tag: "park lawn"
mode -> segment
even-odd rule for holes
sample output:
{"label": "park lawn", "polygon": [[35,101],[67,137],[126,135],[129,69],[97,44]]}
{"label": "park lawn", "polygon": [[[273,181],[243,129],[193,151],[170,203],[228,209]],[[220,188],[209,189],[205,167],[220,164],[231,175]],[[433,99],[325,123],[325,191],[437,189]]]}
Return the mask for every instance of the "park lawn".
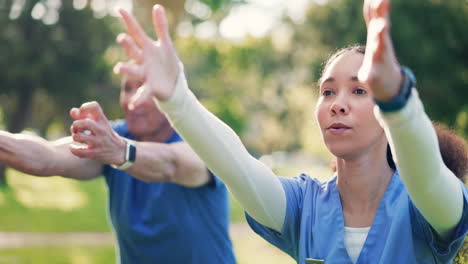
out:
{"label": "park lawn", "polygon": [[113,247],[77,246],[72,247],[39,247],[15,249],[3,250],[0,251],[0,264],[27,264],[31,263],[36,264],[93,264],[97,263],[108,264],[115,263],[115,251]]}
{"label": "park lawn", "polygon": [[[10,187],[5,190],[0,190],[0,211],[2,215],[0,219],[0,231],[41,232],[109,232],[110,228],[107,219],[107,191],[103,177],[84,182],[60,177],[50,177],[44,178],[27,175],[12,169],[7,169],[7,177]],[[245,222],[244,211],[234,198],[230,194],[230,221],[234,223]],[[298,175],[303,170],[282,168],[275,170],[278,175],[289,176]],[[315,168],[309,171],[310,175],[323,175],[322,180],[330,175],[328,168]]]}
{"label": "park lawn", "polygon": [[106,193],[107,191],[102,178],[81,182],[75,180],[58,177],[41,178],[27,175],[11,169],[7,169],[7,177],[9,184],[9,188],[5,190],[0,190],[0,212],[2,212],[0,219],[0,231],[7,231],[32,232],[78,232],[82,231],[91,232],[109,232],[110,230],[107,220],[106,201]]}
{"label": "park lawn", "polygon": [[[69,232],[111,232],[107,219],[107,192],[103,177],[84,182],[58,177],[41,178],[24,174],[8,168],[7,173],[9,189],[0,190],[0,211],[2,215],[0,219],[0,231],[35,232],[50,232],[54,233]],[[32,263],[37,264],[48,263],[52,264],[65,263],[78,263],[82,264],[93,263],[115,263],[115,251],[113,246],[64,246],[32,247],[0,250],[0,264],[7,263]],[[257,235],[245,225],[244,212],[235,199],[230,194],[231,206],[231,223],[243,225],[240,232],[231,232],[236,256],[239,264],[254,264],[259,263],[282,264],[291,264],[295,262],[288,256],[272,246]],[[301,171],[286,169],[276,170],[279,175],[289,176],[296,175]]]}
{"label": "park lawn", "polygon": [[[0,264],[27,264],[31,263],[36,264],[110,264],[116,263],[115,258],[115,251],[113,247],[95,246],[74,246],[72,247],[65,246],[61,247],[37,247],[16,249],[0,250]],[[293,264],[294,262],[290,257],[273,248],[265,242],[259,243],[256,237],[249,238],[245,237],[240,240],[234,240],[236,250],[237,264],[256,264],[260,263],[279,264]]]}
{"label": "park lawn", "polygon": [[[111,232],[107,219],[107,190],[103,177],[87,181],[78,181],[61,177],[54,177],[42,178],[28,175],[8,168],[7,173],[9,188],[5,190],[0,190],[0,211],[2,215],[0,219],[0,231],[37,232]],[[244,212],[238,203],[231,196],[231,222],[244,222]]]}

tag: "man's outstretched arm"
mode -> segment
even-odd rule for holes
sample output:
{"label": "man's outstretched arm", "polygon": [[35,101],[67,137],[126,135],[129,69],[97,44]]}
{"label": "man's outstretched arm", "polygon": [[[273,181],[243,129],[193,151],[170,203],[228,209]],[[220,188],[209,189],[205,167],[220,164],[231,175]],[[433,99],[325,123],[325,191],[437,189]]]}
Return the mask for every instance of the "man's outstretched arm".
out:
{"label": "man's outstretched arm", "polygon": [[53,176],[57,175],[80,180],[85,180],[94,178],[100,175],[102,167],[98,162],[87,159],[82,159],[75,156],[69,151],[68,147],[73,141],[71,137],[66,137],[52,142],[37,136],[25,134],[14,134],[4,131],[0,131],[0,163],[28,174],[39,176]]}

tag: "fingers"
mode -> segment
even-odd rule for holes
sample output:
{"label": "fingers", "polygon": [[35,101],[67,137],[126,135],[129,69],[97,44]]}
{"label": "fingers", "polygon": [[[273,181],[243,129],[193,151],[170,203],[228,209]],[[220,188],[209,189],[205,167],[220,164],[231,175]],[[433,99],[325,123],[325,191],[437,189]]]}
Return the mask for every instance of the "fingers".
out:
{"label": "fingers", "polygon": [[371,18],[370,11],[370,2],[373,0],[366,0],[364,1],[363,10],[363,14],[365,21],[366,25],[368,25]]}
{"label": "fingers", "polygon": [[144,85],[139,88],[138,89],[136,93],[134,94],[130,100],[129,106],[129,110],[134,110],[134,109],[142,104],[149,98],[153,97],[152,96],[151,90],[145,85]]}
{"label": "fingers", "polygon": [[92,159],[96,157],[96,150],[87,146],[80,146],[72,144],[70,144],[69,147],[70,152],[75,155],[81,158],[85,158]]}
{"label": "fingers", "polygon": [[386,50],[386,42],[385,38],[387,35],[388,29],[386,21],[382,18],[378,19],[372,19],[368,26],[368,31],[366,45],[366,53],[361,68],[359,69],[358,76],[359,81],[367,85],[372,77],[370,76],[375,76],[376,74],[372,72],[374,65],[382,63],[384,54]]}
{"label": "fingers", "polygon": [[143,57],[141,49],[137,46],[133,39],[128,35],[124,33],[122,33],[118,35],[117,39],[117,43],[124,47],[125,52],[127,56],[128,57],[132,59],[139,64],[143,61]]}
{"label": "fingers", "polygon": [[167,17],[165,11],[164,7],[160,5],[154,5],[152,12],[152,19],[154,28],[157,35],[157,36],[162,43],[167,46],[172,47],[172,41],[169,33]]}
{"label": "fingers", "polygon": [[389,12],[389,5],[390,7],[389,1],[391,0],[375,0],[373,1],[373,5],[371,8],[374,13],[372,16],[376,18],[388,18]]}
{"label": "fingers", "polygon": [[69,113],[72,118],[76,120],[82,119],[80,117],[80,113],[79,109],[74,107],[74,108],[71,109]]}
{"label": "fingers", "polygon": [[[91,135],[98,135],[102,134],[102,130],[98,123],[91,119],[87,118],[85,119],[80,119],[73,122],[70,128],[70,132],[73,134],[71,135],[81,133]],[[85,131],[89,131],[90,132],[85,132]]]}
{"label": "fingers", "polygon": [[139,24],[134,17],[122,9],[119,9],[119,13],[121,14],[123,21],[130,36],[134,39],[136,43],[139,47],[143,47],[145,43],[146,42],[150,40],[150,39],[143,30]]}
{"label": "fingers", "polygon": [[[93,148],[99,144],[99,141],[97,137],[91,134],[80,132],[76,133],[74,133],[73,132],[72,137],[75,143],[76,142],[81,143],[86,145],[90,148]],[[91,131],[89,130],[84,130],[87,131]]]}
{"label": "fingers", "polygon": [[[122,63],[124,62],[120,62],[114,66],[114,72],[117,74],[126,74],[138,79],[144,80],[144,83],[146,83],[146,77],[144,73],[143,66],[130,62]],[[132,97],[129,104],[129,110],[132,110],[143,103],[147,98],[152,96],[150,89],[144,84],[143,86],[139,87],[135,94]]]}
{"label": "fingers", "polygon": [[389,0],[365,0],[363,11],[367,26],[366,55],[363,64],[363,66],[359,72],[358,76],[362,82],[370,76],[372,63],[378,61],[382,61],[382,57],[387,49],[388,43],[390,41],[389,30],[390,25],[389,16]]}
{"label": "fingers", "polygon": [[130,62],[118,62],[114,67],[113,71],[117,74],[126,74],[131,76],[135,78],[136,79],[145,80],[145,75],[143,67],[134,63]]}
{"label": "fingers", "polygon": [[387,20],[388,20],[389,14],[389,9],[390,5],[389,0],[365,0],[363,8],[363,13],[366,23],[368,26],[372,19],[376,19],[383,18]]}
{"label": "fingers", "polygon": [[93,102],[88,102],[81,105],[79,109],[79,115],[80,119],[87,118],[98,121],[102,120],[107,121],[107,119],[99,103],[92,101]]}

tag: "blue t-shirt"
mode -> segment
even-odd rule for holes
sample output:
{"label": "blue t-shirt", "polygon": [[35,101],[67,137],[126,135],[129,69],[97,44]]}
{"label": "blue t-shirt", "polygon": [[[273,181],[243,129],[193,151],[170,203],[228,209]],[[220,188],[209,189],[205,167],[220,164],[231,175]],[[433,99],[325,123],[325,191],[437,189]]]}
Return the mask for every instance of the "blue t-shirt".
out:
{"label": "blue t-shirt", "polygon": [[[190,188],[171,183],[147,183],[134,178],[125,171],[118,170],[106,165],[103,169],[109,192],[109,215],[118,241],[121,264],[189,264],[203,264],[236,263],[228,231],[229,211],[227,191],[225,186],[214,174],[210,183],[196,188]],[[124,121],[117,121],[112,124],[114,130],[120,135],[133,140]],[[180,136],[175,132],[165,143],[182,141]]]}
{"label": "blue t-shirt", "polygon": [[[283,230],[279,233],[260,224],[247,215],[248,223],[256,233],[294,258],[298,263],[303,264],[307,258],[323,260],[327,263],[352,264],[344,243],[344,221],[339,193],[337,187],[335,177],[324,183],[303,174],[292,178],[279,177],[287,197],[287,208]],[[460,182],[463,187],[464,205],[462,218],[455,231],[452,238],[445,242],[438,240],[435,233],[419,211],[412,202],[397,172],[396,171],[380,203],[366,240],[358,258],[356,264],[373,263],[387,264],[404,263],[430,264],[435,263],[450,263],[463,243],[468,227],[468,196],[466,187]]]}

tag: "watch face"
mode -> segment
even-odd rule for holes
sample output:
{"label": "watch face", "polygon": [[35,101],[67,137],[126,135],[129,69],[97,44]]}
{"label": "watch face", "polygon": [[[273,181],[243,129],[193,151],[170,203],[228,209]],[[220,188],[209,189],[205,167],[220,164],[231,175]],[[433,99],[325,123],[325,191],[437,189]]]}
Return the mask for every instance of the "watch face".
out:
{"label": "watch face", "polygon": [[136,159],[136,146],[134,144],[130,143],[128,143],[128,149],[127,147],[128,154],[127,158],[128,157],[127,161],[134,163]]}

